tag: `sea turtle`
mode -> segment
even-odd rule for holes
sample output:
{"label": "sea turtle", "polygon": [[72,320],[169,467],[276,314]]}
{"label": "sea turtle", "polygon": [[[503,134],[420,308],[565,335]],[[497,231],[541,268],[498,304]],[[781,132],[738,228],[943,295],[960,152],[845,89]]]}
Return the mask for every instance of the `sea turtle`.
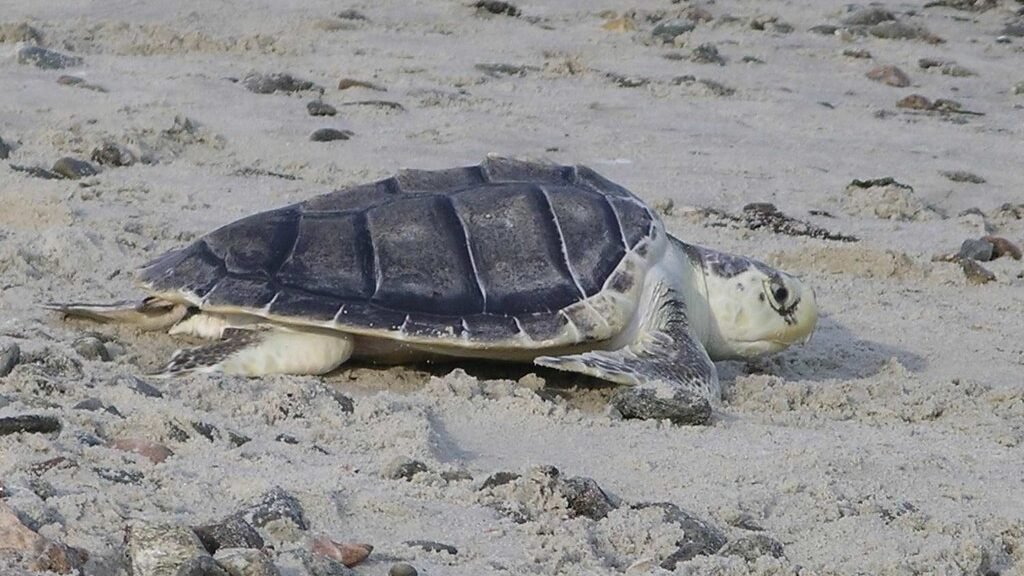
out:
{"label": "sea turtle", "polygon": [[721,392],[713,359],[747,358],[778,351],[810,337],[818,319],[813,291],[798,280],[760,262],[692,245],[669,235],[659,217],[635,195],[584,166],[560,166],[491,156],[476,166],[435,171],[405,170],[394,177],[317,196],[306,201],[243,218],[149,262],[137,276],[149,296],[136,305],[51,304],[66,315],[127,323],[215,340],[212,344],[176,351],[163,373],[214,372],[259,376],[272,373],[319,374],[330,372],[351,358],[390,363],[459,358],[528,362],[626,384],[611,401],[625,416],[705,422]]}

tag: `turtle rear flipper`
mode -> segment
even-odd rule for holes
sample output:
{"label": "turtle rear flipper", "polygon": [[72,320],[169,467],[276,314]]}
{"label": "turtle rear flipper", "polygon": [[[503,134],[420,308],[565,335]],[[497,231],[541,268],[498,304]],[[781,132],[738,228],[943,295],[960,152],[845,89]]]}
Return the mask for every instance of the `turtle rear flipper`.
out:
{"label": "turtle rear flipper", "polygon": [[705,424],[711,417],[711,400],[718,398],[719,386],[716,368],[704,348],[689,330],[685,306],[670,289],[658,285],[651,297],[642,327],[636,342],[617,350],[597,350],[568,356],[542,356],[535,359],[535,364],[567,371],[577,372],[631,386],[618,392],[610,402],[625,418],[654,419],[668,419],[678,424]]}
{"label": "turtle rear flipper", "polygon": [[216,372],[254,377],[272,374],[318,375],[330,372],[349,359],[353,350],[353,339],[345,334],[307,331],[298,331],[271,325],[256,325],[239,328],[235,327],[224,328],[222,339],[207,345],[181,349],[174,353],[169,363],[158,376],[175,376],[190,373],[211,373]]}
{"label": "turtle rear flipper", "polygon": [[105,304],[67,303],[47,303],[44,308],[61,313],[66,317],[82,318],[104,323],[112,322],[130,324],[147,331],[165,330],[182,320],[189,313],[189,308],[186,304],[172,302],[156,297],[148,297],[141,301],[123,301]]}

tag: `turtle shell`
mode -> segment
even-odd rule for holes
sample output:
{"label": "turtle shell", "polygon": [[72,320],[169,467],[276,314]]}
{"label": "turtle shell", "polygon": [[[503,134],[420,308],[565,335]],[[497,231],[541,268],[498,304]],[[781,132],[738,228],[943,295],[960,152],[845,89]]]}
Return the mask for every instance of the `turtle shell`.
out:
{"label": "turtle shell", "polygon": [[[387,179],[318,196],[304,202],[246,217],[213,231],[188,246],[167,253],[146,265],[139,274],[142,285],[151,292],[189,302],[205,310],[253,314],[273,320],[418,341],[509,342],[538,347],[612,337],[629,319],[639,278],[646,272],[652,243],[662,226],[652,211],[630,192],[583,166],[562,166],[490,157],[479,165],[437,171],[407,170]],[[620,296],[608,301],[609,290]]]}

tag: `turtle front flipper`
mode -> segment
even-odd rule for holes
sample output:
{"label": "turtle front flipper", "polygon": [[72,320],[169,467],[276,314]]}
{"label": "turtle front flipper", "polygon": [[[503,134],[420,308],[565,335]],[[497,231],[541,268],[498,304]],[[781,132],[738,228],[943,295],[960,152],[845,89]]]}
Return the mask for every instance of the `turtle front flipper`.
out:
{"label": "turtle front flipper", "polygon": [[651,419],[668,419],[677,424],[706,424],[711,417],[711,402],[718,400],[719,386],[716,368],[702,345],[689,330],[685,305],[670,288],[658,285],[647,303],[644,320],[636,341],[618,350],[597,350],[575,355],[538,357],[533,361],[538,365],[579,373],[630,386],[621,390],[612,398],[611,403],[626,418]]}
{"label": "turtle front flipper", "polygon": [[148,297],[141,301],[125,301],[107,304],[63,303],[51,303],[44,305],[44,308],[61,313],[66,317],[82,318],[103,323],[121,323],[134,325],[145,331],[165,330],[181,321],[188,313],[190,307],[181,303],[172,302],[155,297]]}

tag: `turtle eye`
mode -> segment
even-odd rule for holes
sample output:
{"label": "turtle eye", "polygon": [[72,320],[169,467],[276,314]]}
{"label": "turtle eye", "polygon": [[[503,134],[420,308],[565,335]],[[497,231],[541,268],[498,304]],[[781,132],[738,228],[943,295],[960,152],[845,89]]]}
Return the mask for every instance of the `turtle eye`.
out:
{"label": "turtle eye", "polygon": [[774,289],[773,295],[777,303],[781,305],[785,303],[789,295],[789,291],[783,286],[779,286]]}

